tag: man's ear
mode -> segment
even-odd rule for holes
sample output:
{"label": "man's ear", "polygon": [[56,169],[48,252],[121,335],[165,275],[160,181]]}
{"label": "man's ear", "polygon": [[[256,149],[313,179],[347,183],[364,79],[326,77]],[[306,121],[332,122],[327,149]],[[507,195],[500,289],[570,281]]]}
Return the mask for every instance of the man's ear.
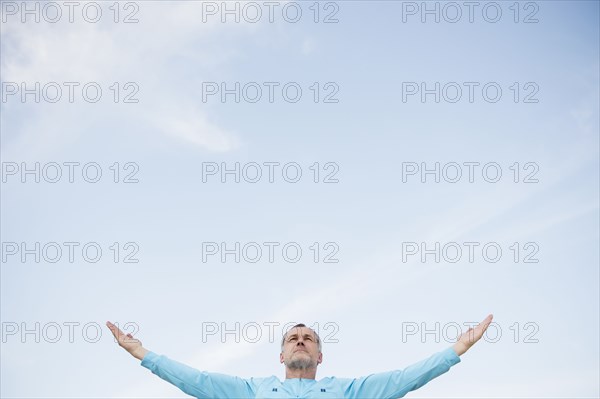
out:
{"label": "man's ear", "polygon": [[319,352],[319,355],[317,360],[317,364],[321,364],[322,362],[322,352]]}
{"label": "man's ear", "polygon": [[282,353],[281,351],[280,356],[280,363],[283,363],[284,361],[283,351]]}

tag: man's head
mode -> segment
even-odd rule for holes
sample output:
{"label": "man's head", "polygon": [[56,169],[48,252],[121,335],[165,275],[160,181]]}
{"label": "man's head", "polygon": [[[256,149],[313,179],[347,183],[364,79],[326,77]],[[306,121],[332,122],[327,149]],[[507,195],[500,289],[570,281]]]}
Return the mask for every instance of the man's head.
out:
{"label": "man's head", "polygon": [[280,362],[285,364],[286,367],[291,370],[303,370],[315,368],[322,362],[321,341],[317,333],[303,324],[297,324],[285,333],[282,340],[281,347]]}

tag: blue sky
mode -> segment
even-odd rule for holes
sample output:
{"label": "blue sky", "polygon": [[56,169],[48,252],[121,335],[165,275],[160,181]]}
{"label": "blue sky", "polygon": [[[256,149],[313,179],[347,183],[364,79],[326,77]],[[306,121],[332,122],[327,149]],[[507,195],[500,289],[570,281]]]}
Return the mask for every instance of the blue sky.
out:
{"label": "blue sky", "polygon": [[[317,378],[333,375],[349,377],[405,367],[451,345],[444,337],[402,334],[410,324],[432,328],[479,321],[491,312],[502,335],[496,342],[492,333],[461,358],[463,362],[409,397],[599,397],[598,120],[598,3],[593,1],[519,2],[519,22],[515,24],[513,2],[482,2],[469,23],[465,6],[457,23],[402,14],[419,2],[342,2],[320,3],[319,22],[315,24],[313,2],[293,3],[303,10],[299,22],[289,23],[278,13],[287,3],[279,2],[273,22],[221,21],[219,13],[202,18],[203,2],[122,2],[117,24],[111,2],[97,2],[103,13],[98,23],[87,22],[76,8],[72,24],[62,3],[63,18],[56,22],[22,20],[11,2],[2,1],[0,68],[3,98],[0,107],[2,173],[1,360],[1,397],[186,397],[182,392],[147,372],[113,342],[103,322],[133,323],[145,347],[199,369],[243,376],[284,376],[277,343],[264,338],[257,343],[201,334],[207,325],[227,326],[276,323],[276,336],[286,322],[317,323],[329,337]],[[213,256],[202,262],[203,242],[228,244],[278,242],[274,261],[238,262]],[[202,98],[207,82],[227,85],[276,82],[274,102]],[[10,254],[23,241],[28,249],[50,243],[79,242],[73,262],[69,262],[66,247],[57,263]],[[208,162],[232,167],[261,164],[264,177],[257,183],[201,175]],[[456,263],[402,254],[407,243],[424,243],[428,249],[457,242],[464,254]],[[432,89],[437,83],[465,89],[459,102],[402,95],[407,83]],[[65,95],[56,103],[6,93],[25,82],[29,88],[57,81]],[[457,163],[463,174],[459,182],[435,181],[432,175],[401,176],[408,164],[449,171]],[[53,162],[61,165],[62,177],[57,183],[20,178],[22,165],[33,168],[36,162],[50,170]],[[88,103],[79,89],[91,81],[103,89],[100,102]],[[303,176],[297,184],[284,181],[280,167],[292,163],[299,165]],[[87,183],[80,168],[94,161],[103,173],[98,183]],[[85,261],[80,248],[94,242],[104,251],[98,263]],[[283,99],[280,88],[291,82],[303,89],[298,103]],[[299,262],[287,262],[279,249],[292,242],[303,250]],[[495,263],[485,260],[480,249],[489,242],[502,248],[502,257]],[[486,102],[480,89],[489,82],[503,90],[498,102]],[[503,174],[496,184],[486,181],[482,165],[497,165]],[[503,16],[495,23],[484,20],[482,7],[500,7]],[[78,83],[73,103],[67,102],[65,81]],[[66,162],[78,162],[73,184],[68,182]],[[465,242],[477,243],[473,262],[468,261]],[[278,162],[273,184],[266,179],[270,162]],[[54,325],[61,326],[61,339],[50,343]],[[473,102],[468,101],[465,81],[475,87]],[[39,322],[40,334],[21,335],[23,327],[33,330]],[[120,102],[113,102],[114,82],[119,86]],[[322,261],[335,249],[336,264]],[[474,165],[473,183],[467,179],[468,164]],[[73,342],[68,341],[68,325],[75,325]],[[336,87],[335,102],[322,101]],[[122,261],[135,250],[136,264]],[[132,93],[136,103],[123,103],[124,95]],[[322,182],[334,170],[337,183]],[[331,11],[338,23],[321,21]],[[320,249],[318,262],[313,261],[315,241]],[[137,183],[122,182],[133,171]],[[115,244],[119,247],[119,262],[113,260]],[[103,328],[101,337],[93,335],[97,324]],[[315,161],[321,174],[314,184]],[[317,81],[319,102],[312,101]],[[121,22],[129,14],[138,23]],[[528,14],[538,23],[522,23]]]}

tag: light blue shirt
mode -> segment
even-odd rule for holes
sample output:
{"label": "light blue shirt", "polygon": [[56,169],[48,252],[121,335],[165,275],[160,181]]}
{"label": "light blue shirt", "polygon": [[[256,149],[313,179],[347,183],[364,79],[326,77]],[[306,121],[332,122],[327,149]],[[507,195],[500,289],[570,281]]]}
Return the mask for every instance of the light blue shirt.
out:
{"label": "light blue shirt", "polygon": [[350,398],[363,399],[398,398],[413,390],[417,389],[433,379],[446,372],[454,365],[460,362],[460,358],[451,347],[405,369],[378,373],[355,379],[345,378],[327,377],[319,380],[295,378],[282,381],[276,377],[242,379],[238,377],[197,370],[163,356],[148,351],[140,364],[156,375],[176,386],[186,393],[197,398],[215,398],[231,399],[254,398]]}

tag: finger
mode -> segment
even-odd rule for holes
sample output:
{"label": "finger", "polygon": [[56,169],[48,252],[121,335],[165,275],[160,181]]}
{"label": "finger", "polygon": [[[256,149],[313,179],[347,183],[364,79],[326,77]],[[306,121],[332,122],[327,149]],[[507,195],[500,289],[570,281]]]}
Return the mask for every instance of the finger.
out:
{"label": "finger", "polygon": [[492,319],[492,315],[490,314],[481,322],[475,327],[475,330],[476,340],[479,340],[483,335],[491,323]]}
{"label": "finger", "polygon": [[106,324],[114,336],[117,340],[124,334],[119,328],[109,321],[108,320]]}
{"label": "finger", "polygon": [[491,323],[493,318],[493,315],[490,314],[480,323],[480,327],[481,325],[484,332]]}
{"label": "finger", "polygon": [[474,328],[471,327],[467,332],[468,342],[471,344],[475,343],[478,339],[477,337],[478,335],[478,331]]}
{"label": "finger", "polygon": [[478,328],[489,325],[491,323],[492,319],[492,315],[489,315],[479,323],[476,327],[477,328]]}

